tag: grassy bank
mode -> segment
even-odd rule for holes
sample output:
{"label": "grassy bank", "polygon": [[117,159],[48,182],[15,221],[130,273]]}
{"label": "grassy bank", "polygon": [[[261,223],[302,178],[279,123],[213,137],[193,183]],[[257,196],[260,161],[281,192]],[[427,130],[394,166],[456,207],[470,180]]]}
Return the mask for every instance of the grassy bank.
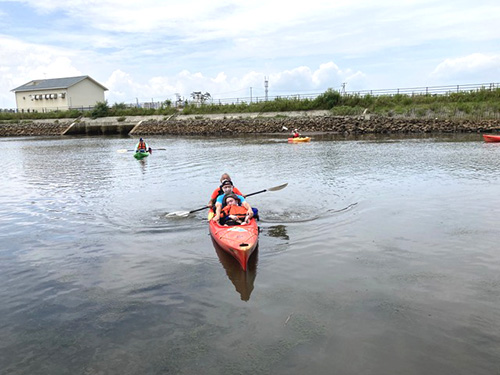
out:
{"label": "grassy bank", "polygon": [[170,106],[168,101],[160,109],[146,109],[134,107],[128,107],[122,103],[116,103],[110,107],[106,102],[98,103],[92,111],[83,112],[76,110],[41,113],[0,113],[0,121],[13,123],[38,119],[58,119],[83,117],[92,118],[115,116],[121,117],[132,116],[165,115],[178,114],[182,115],[195,114],[200,115],[209,114],[252,113],[322,110],[329,110],[334,115],[359,115],[367,113],[390,117],[457,119],[500,119],[500,89],[485,89],[466,92],[459,92],[439,95],[431,94],[408,95],[404,94],[390,95],[342,95],[338,92],[330,89],[313,99],[300,99],[278,98],[272,101],[254,103],[222,104],[209,103],[200,106],[193,104],[186,103],[182,111]]}

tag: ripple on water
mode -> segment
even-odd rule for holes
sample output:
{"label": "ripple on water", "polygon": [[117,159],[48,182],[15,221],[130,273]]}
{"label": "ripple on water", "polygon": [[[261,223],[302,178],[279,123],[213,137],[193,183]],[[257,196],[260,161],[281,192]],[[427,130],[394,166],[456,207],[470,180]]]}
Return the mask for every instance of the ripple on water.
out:
{"label": "ripple on water", "polygon": [[[493,373],[500,334],[496,328],[499,266],[496,242],[500,148],[459,137],[453,142],[445,137],[358,137],[320,136],[308,145],[288,145],[280,135],[259,135],[244,137],[147,137],[152,146],[165,147],[141,162],[128,153],[115,152],[135,144],[135,137],[55,137],[0,140],[8,156],[3,165],[7,178],[0,180],[0,234],[4,240],[0,277],[2,356],[7,362],[2,370],[20,375],[44,372],[93,373],[221,373],[235,369],[245,372],[282,373],[299,368],[313,373],[344,372],[347,357],[357,373],[368,372],[352,353],[361,353],[373,373],[464,373]],[[223,172],[230,173],[237,187],[247,194],[287,183],[286,189],[249,196],[249,202],[261,211],[261,234],[254,272],[242,273],[233,260],[220,257],[210,238],[204,211],[182,218],[166,218],[165,213],[204,207]]]}

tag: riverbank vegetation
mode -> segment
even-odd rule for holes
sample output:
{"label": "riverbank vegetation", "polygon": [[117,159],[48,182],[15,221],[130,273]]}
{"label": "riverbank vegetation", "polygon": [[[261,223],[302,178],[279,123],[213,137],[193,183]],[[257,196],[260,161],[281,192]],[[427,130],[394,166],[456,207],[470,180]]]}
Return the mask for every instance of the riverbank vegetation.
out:
{"label": "riverbank vegetation", "polygon": [[177,114],[181,115],[194,114],[198,115],[211,114],[284,112],[295,111],[328,110],[334,115],[343,116],[357,116],[367,114],[373,114],[388,117],[457,119],[500,119],[500,89],[483,89],[466,92],[455,92],[444,94],[423,94],[409,95],[405,94],[387,95],[366,95],[346,94],[342,95],[337,91],[330,89],[313,99],[296,97],[292,98],[277,98],[271,101],[251,102],[243,102],[228,104],[207,103],[203,104],[185,102],[183,108],[172,107],[170,101],[164,102],[160,108],[154,109],[127,106],[123,103],[116,103],[111,106],[106,102],[100,102],[90,111],[69,110],[40,113],[20,113],[4,112],[0,113],[0,122],[18,122],[39,119],[59,119],[84,117],[93,118],[113,116],[123,117],[128,116],[171,115]]}

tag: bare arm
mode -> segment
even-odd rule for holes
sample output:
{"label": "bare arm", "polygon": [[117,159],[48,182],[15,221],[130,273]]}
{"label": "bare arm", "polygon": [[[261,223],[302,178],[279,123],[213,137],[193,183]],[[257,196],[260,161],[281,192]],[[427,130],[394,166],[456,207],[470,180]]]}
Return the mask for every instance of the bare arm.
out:
{"label": "bare arm", "polygon": [[220,219],[220,217],[222,206],[222,204],[221,203],[217,203],[215,204],[216,208],[216,211],[214,216],[212,220],[217,221],[217,223]]}
{"label": "bare arm", "polygon": [[251,218],[253,215],[253,211],[250,205],[247,201],[246,201],[242,203],[242,206],[246,208],[247,210],[248,217]]}

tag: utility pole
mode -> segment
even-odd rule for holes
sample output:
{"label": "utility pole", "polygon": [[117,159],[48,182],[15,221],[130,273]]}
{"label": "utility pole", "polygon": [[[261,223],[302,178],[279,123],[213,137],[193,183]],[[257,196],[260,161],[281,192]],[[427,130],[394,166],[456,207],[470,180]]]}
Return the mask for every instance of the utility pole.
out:
{"label": "utility pole", "polygon": [[265,100],[267,103],[268,99],[268,78],[266,77],[264,77],[265,93]]}
{"label": "utility pole", "polygon": [[345,83],[342,83],[341,95],[345,95],[346,93],[346,92],[345,88],[347,83],[343,82]]}

